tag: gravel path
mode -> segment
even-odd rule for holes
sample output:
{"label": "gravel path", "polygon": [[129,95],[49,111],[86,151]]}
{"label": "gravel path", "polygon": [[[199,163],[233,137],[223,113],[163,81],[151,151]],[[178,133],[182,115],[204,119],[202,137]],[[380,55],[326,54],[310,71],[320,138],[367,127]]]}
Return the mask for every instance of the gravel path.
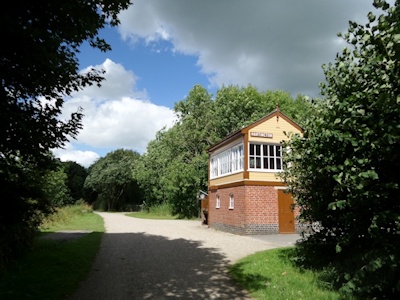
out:
{"label": "gravel path", "polygon": [[80,300],[160,299],[250,299],[245,291],[238,288],[230,279],[226,273],[227,266],[239,259],[255,252],[289,245],[293,244],[298,237],[297,235],[257,236],[259,237],[240,236],[214,230],[201,225],[200,221],[174,220],[151,220],[128,217],[121,213],[97,213],[104,218],[106,230],[102,240],[100,249],[89,276],[69,300]]}

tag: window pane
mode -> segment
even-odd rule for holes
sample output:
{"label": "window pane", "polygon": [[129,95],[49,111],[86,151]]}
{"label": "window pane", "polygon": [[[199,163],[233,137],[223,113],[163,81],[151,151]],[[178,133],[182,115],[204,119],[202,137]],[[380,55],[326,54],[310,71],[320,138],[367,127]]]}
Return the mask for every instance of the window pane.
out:
{"label": "window pane", "polygon": [[276,159],[277,169],[280,170],[282,169],[281,159],[279,158]]}
{"label": "window pane", "polygon": [[256,160],[256,167],[257,169],[261,169],[261,158],[257,157]]}
{"label": "window pane", "polygon": [[261,145],[255,145],[256,147],[256,155],[259,155],[257,156],[261,155]]}
{"label": "window pane", "polygon": [[270,169],[275,169],[274,164],[274,158],[271,158],[269,159],[270,163]]}
{"label": "window pane", "polygon": [[277,151],[276,155],[277,157],[281,157],[281,146],[276,146],[276,153]]}
{"label": "window pane", "polygon": [[264,166],[263,167],[264,169],[268,169],[269,167],[267,166],[269,166],[268,162],[268,158],[266,157],[264,157],[263,160]]}
{"label": "window pane", "polygon": [[254,159],[252,156],[250,159],[250,168],[254,168],[255,166]]}
{"label": "window pane", "polygon": [[269,156],[274,156],[275,155],[274,148],[275,150],[275,146],[271,145],[269,147]]}
{"label": "window pane", "polygon": [[267,145],[263,145],[263,154],[264,156],[268,156],[268,146]]}
{"label": "window pane", "polygon": [[250,155],[254,155],[254,146],[256,145],[250,144]]}

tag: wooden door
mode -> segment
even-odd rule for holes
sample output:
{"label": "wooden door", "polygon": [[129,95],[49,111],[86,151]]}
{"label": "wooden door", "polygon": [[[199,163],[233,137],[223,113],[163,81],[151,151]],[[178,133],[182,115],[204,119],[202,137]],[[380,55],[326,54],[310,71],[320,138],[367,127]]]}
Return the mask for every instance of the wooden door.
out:
{"label": "wooden door", "polygon": [[293,213],[292,208],[293,201],[291,195],[292,194],[285,193],[284,190],[278,190],[278,206],[279,216],[278,214],[279,222],[279,233],[295,233],[294,211]]}

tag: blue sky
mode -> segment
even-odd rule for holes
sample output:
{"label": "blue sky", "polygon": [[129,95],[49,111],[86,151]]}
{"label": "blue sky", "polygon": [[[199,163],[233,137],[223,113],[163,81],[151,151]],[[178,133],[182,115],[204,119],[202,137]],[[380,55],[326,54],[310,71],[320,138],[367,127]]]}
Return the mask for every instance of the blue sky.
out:
{"label": "blue sky", "polygon": [[135,0],[129,9],[120,14],[121,24],[116,28],[106,28],[99,33],[112,47],[112,51],[105,53],[93,50],[86,46],[82,47],[79,59],[82,72],[91,67],[105,69],[105,80],[101,88],[91,87],[75,94],[65,102],[62,118],[66,118],[80,106],[84,109],[83,128],[77,138],[66,145],[65,149],[54,149],[54,154],[62,160],[73,160],[87,167],[100,157],[111,151],[121,148],[130,149],[144,153],[149,142],[161,128],[171,126],[174,120],[173,107],[176,102],[184,99],[194,85],[200,84],[214,94],[222,85],[255,86],[261,91],[270,90],[284,90],[295,96],[299,94],[315,97],[319,96],[319,84],[324,78],[321,66],[334,61],[335,57],[346,45],[336,34],[347,31],[349,20],[366,23],[368,11],[375,11],[370,0],[340,0],[332,1],[310,0],[248,0],[244,1],[236,0]]}
{"label": "blue sky", "polygon": [[[107,58],[118,64],[123,65],[126,69],[134,71],[137,77],[136,89],[146,91],[151,98],[151,102],[160,105],[164,105],[173,108],[175,102],[184,99],[187,93],[193,88],[194,84],[200,84],[207,88],[209,85],[206,75],[201,73],[195,55],[185,55],[181,53],[172,52],[173,45],[170,41],[160,40],[153,44],[146,44],[143,40],[133,44],[122,40],[117,27],[103,29],[99,35],[106,40],[112,47],[112,51],[103,53],[87,46],[83,48],[79,59],[81,67],[84,68],[90,65],[96,65],[100,62],[104,62]],[[216,87],[214,87],[209,90],[215,93]]]}

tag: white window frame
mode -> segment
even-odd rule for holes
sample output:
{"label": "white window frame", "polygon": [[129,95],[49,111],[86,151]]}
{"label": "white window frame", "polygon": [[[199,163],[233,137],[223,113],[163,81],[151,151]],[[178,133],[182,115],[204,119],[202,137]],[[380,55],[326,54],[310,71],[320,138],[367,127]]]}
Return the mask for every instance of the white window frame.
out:
{"label": "white window frame", "polygon": [[218,194],[216,197],[216,207],[217,209],[220,208],[221,202],[220,201],[220,197]]}
{"label": "white window frame", "polygon": [[262,171],[281,172],[283,169],[282,151],[283,151],[281,144],[269,144],[250,142],[249,145],[249,156],[248,154],[249,162],[249,170],[254,171]]}
{"label": "white window frame", "polygon": [[210,179],[212,179],[232,174],[244,171],[244,147],[243,143],[231,147],[221,152],[210,157]]}
{"label": "white window frame", "polygon": [[234,195],[232,194],[230,194],[229,199],[229,209],[234,209]]}

